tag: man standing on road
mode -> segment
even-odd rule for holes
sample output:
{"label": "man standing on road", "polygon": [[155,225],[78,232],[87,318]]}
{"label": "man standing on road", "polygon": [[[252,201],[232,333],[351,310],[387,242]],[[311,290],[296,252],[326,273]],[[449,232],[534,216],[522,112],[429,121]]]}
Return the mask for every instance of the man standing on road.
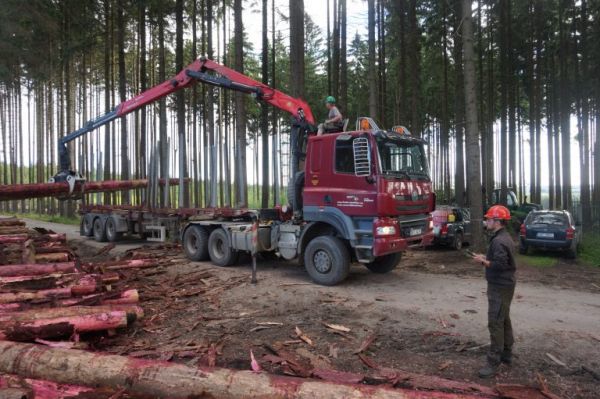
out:
{"label": "man standing on road", "polygon": [[516,268],[513,240],[505,227],[507,223],[511,219],[510,212],[506,207],[499,205],[491,207],[484,216],[486,229],[491,232],[492,236],[486,256],[482,254],[473,254],[473,259],[485,266],[485,273],[487,282],[488,310],[488,328],[490,333],[491,345],[487,357],[487,364],[479,372],[480,378],[489,378],[496,374],[501,363],[511,364],[512,358],[512,348],[514,341],[510,315],[510,306],[514,293],[516,282],[515,274]]}

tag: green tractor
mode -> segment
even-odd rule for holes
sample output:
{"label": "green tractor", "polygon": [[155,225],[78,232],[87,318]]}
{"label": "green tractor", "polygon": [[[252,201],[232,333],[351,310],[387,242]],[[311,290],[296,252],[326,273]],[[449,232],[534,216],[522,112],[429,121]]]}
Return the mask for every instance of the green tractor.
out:
{"label": "green tractor", "polygon": [[[526,202],[520,203],[513,189],[511,188],[507,188],[506,193],[507,196],[504,205],[511,211],[511,215],[522,223],[529,212],[533,210],[539,210],[543,209],[541,204],[537,204]],[[488,207],[494,205],[503,203],[500,201],[501,195],[501,188],[493,189]]]}

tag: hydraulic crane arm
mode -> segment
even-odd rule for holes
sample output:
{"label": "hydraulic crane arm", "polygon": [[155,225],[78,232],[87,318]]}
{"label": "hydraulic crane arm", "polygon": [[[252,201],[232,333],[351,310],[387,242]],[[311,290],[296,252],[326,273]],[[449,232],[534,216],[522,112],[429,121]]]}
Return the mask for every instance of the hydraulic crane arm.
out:
{"label": "hydraulic crane arm", "polygon": [[199,81],[208,84],[249,94],[256,98],[291,114],[297,123],[304,125],[314,125],[315,121],[309,105],[301,99],[292,97],[225,66],[203,57],[195,61],[180,72],[174,77],[120,104],[111,111],[86,123],[85,126],[59,139],[59,153],[60,171],[53,179],[53,181],[62,181],[77,174],[71,170],[70,154],[67,146],[69,142],[94,130],[118,118],[128,114],[160,99],[174,92],[185,88]]}

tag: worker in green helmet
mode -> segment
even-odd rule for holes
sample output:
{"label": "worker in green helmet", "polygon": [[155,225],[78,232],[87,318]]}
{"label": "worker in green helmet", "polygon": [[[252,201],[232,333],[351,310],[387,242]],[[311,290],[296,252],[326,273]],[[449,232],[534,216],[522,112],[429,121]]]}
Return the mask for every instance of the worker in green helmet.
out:
{"label": "worker in green helmet", "polygon": [[319,124],[318,129],[317,135],[321,135],[325,133],[330,133],[339,132],[343,131],[343,121],[342,114],[336,106],[336,99],[332,96],[328,96],[325,101],[328,112],[328,117],[323,124]]}

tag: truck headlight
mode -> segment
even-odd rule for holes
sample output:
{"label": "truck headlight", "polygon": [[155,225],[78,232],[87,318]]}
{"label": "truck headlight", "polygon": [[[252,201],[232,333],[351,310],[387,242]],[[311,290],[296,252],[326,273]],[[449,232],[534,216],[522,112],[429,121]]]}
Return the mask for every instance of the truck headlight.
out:
{"label": "truck headlight", "polygon": [[393,226],[380,226],[376,228],[376,235],[380,236],[395,235],[396,233],[396,228]]}

